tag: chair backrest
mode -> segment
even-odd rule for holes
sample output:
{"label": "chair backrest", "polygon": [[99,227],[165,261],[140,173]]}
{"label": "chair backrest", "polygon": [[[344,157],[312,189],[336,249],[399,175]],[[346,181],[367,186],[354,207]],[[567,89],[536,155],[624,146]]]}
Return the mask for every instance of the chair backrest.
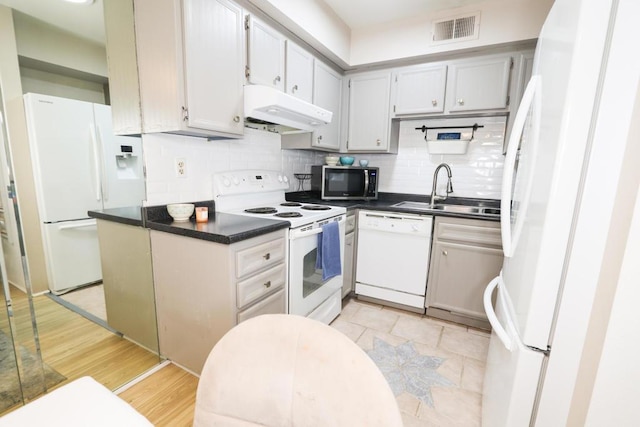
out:
{"label": "chair backrest", "polygon": [[260,425],[265,426],[382,426],[386,427],[403,426],[396,400],[387,382],[375,364],[354,342],[338,331],[320,322],[293,315],[262,315],[244,322],[230,330],[215,346],[208,357],[201,375],[197,393],[194,426],[202,426],[215,424],[242,426]]}

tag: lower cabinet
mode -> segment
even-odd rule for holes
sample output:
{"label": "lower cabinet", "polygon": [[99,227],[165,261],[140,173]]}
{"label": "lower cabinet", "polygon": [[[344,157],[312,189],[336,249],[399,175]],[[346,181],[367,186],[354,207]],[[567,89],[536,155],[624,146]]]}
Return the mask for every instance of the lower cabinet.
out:
{"label": "lower cabinet", "polygon": [[158,353],[158,334],[156,324],[156,311],[149,230],[142,227],[98,219],[97,224],[98,238],[101,257],[101,263],[108,325],[133,341],[153,351]]}
{"label": "lower cabinet", "polygon": [[158,318],[158,333],[161,354],[179,365],[199,375],[210,350],[224,334],[238,323],[261,314],[286,313],[287,264],[286,259],[286,231],[282,230],[228,245],[151,230],[151,235]]}
{"label": "lower cabinet", "polygon": [[352,211],[347,214],[345,230],[344,260],[343,265],[343,279],[342,298],[346,297],[353,289],[354,277],[354,272],[356,249],[355,239],[356,219],[355,211]]}
{"label": "lower cabinet", "polygon": [[503,260],[499,222],[458,218],[436,217],[435,221],[430,268],[427,285],[426,306],[427,315],[486,329],[490,329],[483,305],[483,293],[488,282],[499,274]]}

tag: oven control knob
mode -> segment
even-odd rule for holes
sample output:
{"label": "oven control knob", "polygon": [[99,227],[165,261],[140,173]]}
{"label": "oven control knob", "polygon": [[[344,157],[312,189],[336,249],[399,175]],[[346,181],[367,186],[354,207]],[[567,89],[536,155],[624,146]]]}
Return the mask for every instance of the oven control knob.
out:
{"label": "oven control knob", "polygon": [[233,175],[232,180],[235,185],[239,185],[240,181],[238,177]]}
{"label": "oven control knob", "polygon": [[282,183],[283,181],[283,177],[282,175],[278,175],[278,182]]}
{"label": "oven control knob", "polygon": [[287,182],[289,181],[287,176],[285,176],[287,175],[283,176],[283,180],[285,183],[289,183]]}
{"label": "oven control knob", "polygon": [[231,184],[231,180],[230,182],[229,178],[225,177],[223,179],[223,184],[225,187],[229,187]]}

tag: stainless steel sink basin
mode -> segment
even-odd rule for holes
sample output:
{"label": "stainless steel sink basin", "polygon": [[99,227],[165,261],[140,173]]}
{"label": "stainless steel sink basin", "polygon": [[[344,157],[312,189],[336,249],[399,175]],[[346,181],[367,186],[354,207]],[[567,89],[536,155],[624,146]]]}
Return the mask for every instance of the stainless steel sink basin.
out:
{"label": "stainless steel sink basin", "polygon": [[462,205],[444,204],[436,204],[432,206],[428,203],[424,202],[402,201],[391,206],[396,207],[425,211],[440,211],[460,213],[485,215],[494,216],[500,215],[500,208],[483,207]]}

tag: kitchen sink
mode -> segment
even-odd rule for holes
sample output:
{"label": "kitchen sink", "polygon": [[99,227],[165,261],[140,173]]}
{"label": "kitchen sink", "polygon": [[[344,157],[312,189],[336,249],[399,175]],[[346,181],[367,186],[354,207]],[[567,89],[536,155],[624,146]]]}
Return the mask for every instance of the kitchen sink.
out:
{"label": "kitchen sink", "polygon": [[425,211],[441,211],[457,213],[476,214],[483,215],[496,216],[500,215],[500,209],[498,208],[461,205],[447,204],[438,203],[433,206],[426,202],[402,201],[391,206],[396,207]]}

